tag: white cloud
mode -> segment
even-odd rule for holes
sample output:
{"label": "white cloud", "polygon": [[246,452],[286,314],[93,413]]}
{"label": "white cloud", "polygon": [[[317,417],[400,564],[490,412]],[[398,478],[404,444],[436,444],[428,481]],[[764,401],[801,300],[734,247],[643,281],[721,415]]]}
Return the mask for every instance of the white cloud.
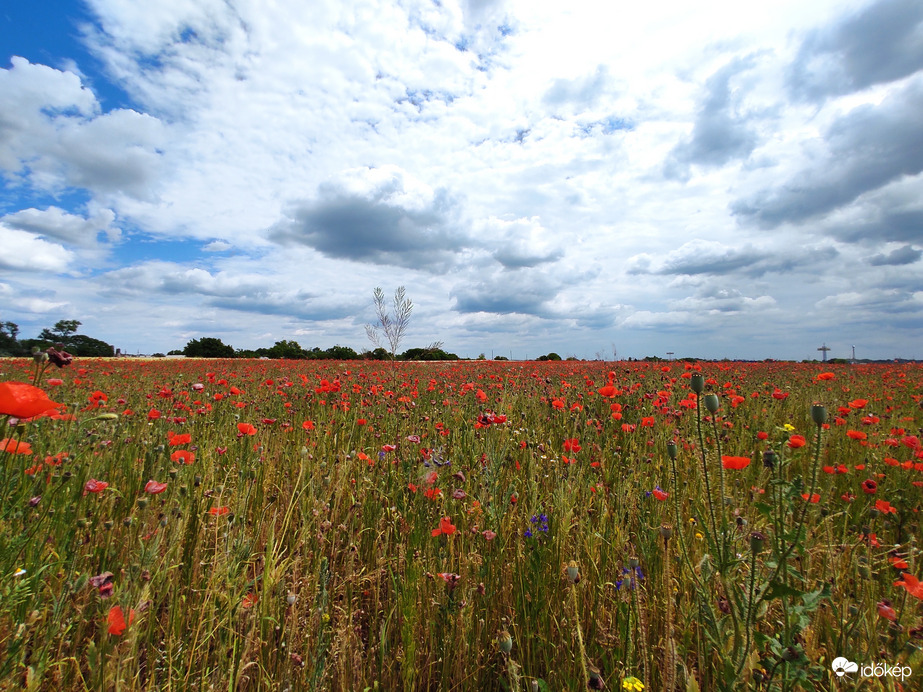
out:
{"label": "white cloud", "polygon": [[[175,0],[154,3],[90,0],[93,16],[81,27],[96,62],[60,59],[67,72],[16,58],[0,75],[0,171],[12,191],[0,207],[3,232],[21,247],[19,265],[82,273],[48,279],[42,299],[130,333],[141,328],[132,310],[144,312],[157,351],[182,346],[176,340],[213,331],[239,346],[256,346],[255,334],[295,335],[362,346],[372,287],[405,285],[419,308],[412,339],[445,341],[449,350],[487,351],[495,338],[532,353],[583,349],[586,356],[616,340],[623,356],[663,352],[662,341],[694,336],[697,344],[751,357],[817,355],[799,346],[822,330],[848,332],[851,293],[873,295],[881,331],[912,352],[922,335],[917,321],[892,318],[916,304],[921,180],[911,144],[920,140],[918,52],[908,29],[883,20],[896,0],[664,3],[630,5],[532,0],[364,0],[272,3]],[[134,108],[109,109],[91,88],[109,79]],[[798,64],[833,69],[837,82],[791,81]],[[881,28],[880,51],[855,32],[866,20]],[[17,291],[38,285],[19,271]],[[870,144],[889,152],[882,163]],[[710,325],[723,333],[703,341]]]}
{"label": "white cloud", "polygon": [[73,254],[60,245],[38,238],[29,233],[0,224],[0,267],[12,270],[42,271],[59,273],[67,270],[71,261]]}

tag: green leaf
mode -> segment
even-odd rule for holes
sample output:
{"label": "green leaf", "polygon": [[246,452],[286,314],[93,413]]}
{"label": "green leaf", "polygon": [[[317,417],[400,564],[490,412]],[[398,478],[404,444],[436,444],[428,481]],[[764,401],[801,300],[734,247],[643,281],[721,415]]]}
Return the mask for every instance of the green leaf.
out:
{"label": "green leaf", "polygon": [[799,597],[803,596],[803,592],[778,581],[771,581],[766,591],[764,599],[769,600],[786,597]]}

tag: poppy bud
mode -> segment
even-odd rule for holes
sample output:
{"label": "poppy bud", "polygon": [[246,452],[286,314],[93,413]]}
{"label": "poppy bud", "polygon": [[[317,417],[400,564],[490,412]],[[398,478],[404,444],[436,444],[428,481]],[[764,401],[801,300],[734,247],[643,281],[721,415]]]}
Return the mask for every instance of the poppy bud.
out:
{"label": "poppy bud", "polygon": [[720,400],[716,394],[707,394],[704,398],[705,407],[710,413],[714,414],[719,410],[720,406]]}
{"label": "poppy bud", "polygon": [[811,416],[813,421],[817,426],[821,426],[827,422],[827,411],[825,406],[818,404],[813,404],[811,407]]}
{"label": "poppy bud", "polygon": [[774,469],[777,460],[777,456],[774,450],[770,449],[766,449],[763,454],[763,464],[764,468],[770,469]]}
{"label": "poppy bud", "polygon": [[670,459],[675,461],[677,457],[677,444],[673,441],[667,442],[667,452]]}
{"label": "poppy bud", "polygon": [[761,532],[757,531],[753,531],[750,535],[750,544],[751,552],[755,554],[761,553],[764,549],[767,536]]}
{"label": "poppy bud", "polygon": [[705,384],[704,376],[700,373],[693,373],[691,377],[690,385],[693,392],[697,394],[701,394],[704,390],[704,382]]}

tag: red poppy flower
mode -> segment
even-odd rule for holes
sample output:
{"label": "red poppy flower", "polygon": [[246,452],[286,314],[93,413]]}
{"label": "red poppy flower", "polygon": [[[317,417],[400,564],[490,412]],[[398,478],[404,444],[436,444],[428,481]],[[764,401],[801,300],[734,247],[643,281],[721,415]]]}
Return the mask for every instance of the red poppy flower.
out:
{"label": "red poppy flower", "polygon": [[883,514],[897,514],[897,509],[891,505],[888,501],[882,500],[878,499],[880,500],[876,500],[874,507]]}
{"label": "red poppy flower", "polygon": [[759,431],[758,433],[757,431],[757,439],[761,441],[765,441],[769,436],[767,432],[763,431]]}
{"label": "red poppy flower", "polygon": [[861,409],[865,407],[868,403],[868,399],[856,399],[849,402],[849,407],[853,409]]}
{"label": "red poppy flower", "polygon": [[659,488],[655,488],[652,492],[654,498],[659,501],[665,501],[669,496],[669,494]]}
{"label": "red poppy flower", "polygon": [[208,510],[208,514],[215,516],[222,516],[228,514],[231,510],[226,506],[221,506],[219,507],[213,507]]}
{"label": "red poppy flower", "polygon": [[46,383],[50,386],[60,386],[64,384],[64,380],[60,378],[49,378]]}
{"label": "red poppy flower", "polygon": [[744,456],[731,456],[725,455],[721,457],[722,461],[722,465],[725,469],[734,470],[740,470],[747,467],[751,461],[750,457]]}
{"label": "red poppy flower", "polygon": [[167,488],[167,483],[163,483],[152,480],[149,480],[144,487],[144,491],[149,494],[158,494],[164,492]]}
{"label": "red poppy flower", "polygon": [[877,483],[873,480],[867,479],[862,482],[862,487],[863,491],[867,494],[875,494],[877,490]]}
{"label": "red poppy flower", "polygon": [[152,408],[148,413],[148,420],[155,420],[160,418],[162,414],[159,410]]}
{"label": "red poppy flower", "polygon": [[302,423],[302,428],[307,431],[314,430],[315,426],[314,422],[311,420],[307,420]]}
{"label": "red poppy flower", "polygon": [[32,454],[32,449],[30,443],[20,441],[10,438],[0,439],[0,452],[6,452],[12,454]]}
{"label": "red poppy flower", "polygon": [[238,423],[237,426],[239,436],[251,436],[257,434],[257,429],[252,424],[246,423]]}
{"label": "red poppy flower", "polygon": [[179,450],[172,453],[170,458],[174,462],[189,465],[195,461],[195,455],[192,451],[184,450]]}
{"label": "red poppy flower", "polygon": [[867,434],[861,431],[852,430],[848,430],[846,434],[850,439],[862,441],[867,439]]}
{"label": "red poppy flower", "polygon": [[108,482],[101,481],[91,478],[85,483],[84,490],[84,494],[91,493],[99,493],[106,489],[109,485]]}
{"label": "red poppy flower", "polygon": [[909,568],[909,564],[902,557],[898,556],[892,556],[888,558],[890,563],[895,569],[904,570]]}
{"label": "red poppy flower", "polygon": [[189,444],[191,441],[191,433],[176,434],[169,430],[168,435],[169,441],[169,445],[173,446],[177,446],[185,444]]}
{"label": "red poppy flower", "polygon": [[877,605],[877,609],[878,613],[881,617],[890,621],[896,621],[897,617],[896,613],[888,600],[882,600]]}
{"label": "red poppy flower", "polygon": [[790,437],[788,443],[789,448],[796,449],[802,447],[806,444],[806,439],[801,435],[795,434]]}
{"label": "red poppy flower", "polygon": [[452,535],[458,528],[452,524],[450,517],[443,517],[440,519],[439,528],[432,530],[431,534],[435,537],[443,534],[446,535]]}
{"label": "red poppy flower", "polygon": [[22,419],[29,419],[60,408],[64,405],[50,400],[42,389],[20,382],[0,382],[0,415],[7,415]]}
{"label": "red poppy flower", "polygon": [[128,623],[126,623],[124,615],[120,606],[113,606],[109,611],[107,617],[108,633],[117,636],[121,636],[127,628],[134,620],[135,616],[135,612],[132,608],[129,612]]}
{"label": "red poppy flower", "polygon": [[803,500],[808,501],[817,504],[820,500],[820,495],[816,493],[809,496],[807,493],[803,493],[801,496]]}
{"label": "red poppy flower", "polygon": [[581,451],[581,446],[577,438],[569,438],[564,440],[563,445],[563,450],[567,452],[571,452],[575,453]]}
{"label": "red poppy flower", "polygon": [[815,379],[822,381],[830,381],[835,379],[835,374],[831,372],[825,372],[817,375]]}
{"label": "red poppy flower", "polygon": [[913,575],[908,573],[902,574],[902,579],[894,582],[894,586],[902,586],[911,595],[919,599],[923,600],[923,583]]}

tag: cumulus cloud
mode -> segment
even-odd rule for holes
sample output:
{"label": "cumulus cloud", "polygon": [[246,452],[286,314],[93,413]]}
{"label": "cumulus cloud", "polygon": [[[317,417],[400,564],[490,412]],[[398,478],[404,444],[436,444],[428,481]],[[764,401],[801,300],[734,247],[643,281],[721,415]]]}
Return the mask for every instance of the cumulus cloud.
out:
{"label": "cumulus cloud", "polygon": [[88,217],[70,213],[56,206],[52,206],[43,210],[29,208],[0,217],[0,222],[11,228],[28,232],[46,239],[54,239],[70,244],[88,248],[96,246],[101,233],[110,240],[118,239],[120,232],[118,228],[113,226],[115,215],[110,209],[100,209]]}
{"label": "cumulus cloud", "polygon": [[836,257],[838,252],[832,245],[804,246],[795,251],[788,249],[774,249],[762,248],[749,244],[742,247],[729,246],[719,242],[698,239],[687,242],[664,256],[662,260],[655,262],[649,255],[643,254],[629,259],[630,273],[639,274],[674,275],[710,275],[739,274],[757,277],[770,273],[787,273],[802,267],[823,265]]}
{"label": "cumulus cloud", "polygon": [[732,205],[732,212],[745,220],[752,220],[764,227],[772,228],[786,222],[799,223],[853,202],[862,194],[879,188],[904,176],[913,176],[923,171],[923,128],[919,115],[923,110],[923,77],[913,80],[906,88],[895,91],[879,104],[863,104],[836,119],[824,134],[825,151],[810,164],[780,186],[763,190]]}
{"label": "cumulus cloud", "polygon": [[757,136],[747,114],[741,111],[740,96],[732,82],[755,65],[755,59],[753,55],[733,60],[713,74],[706,82],[704,95],[696,116],[691,136],[684,140],[673,149],[664,166],[664,174],[669,178],[689,178],[689,165],[721,166],[735,159],[747,158],[756,146]]}
{"label": "cumulus cloud", "polygon": [[454,310],[461,313],[469,313],[482,312],[504,314],[512,313],[539,316],[550,316],[549,302],[556,296],[561,287],[560,283],[544,275],[538,275],[525,270],[495,272],[477,281],[464,283],[455,287],[451,294],[455,301]]}
{"label": "cumulus cloud", "polygon": [[849,93],[906,77],[923,68],[923,5],[916,0],[879,0],[838,22],[813,30],[806,36],[788,73],[789,91],[797,98],[817,100]]}
{"label": "cumulus cloud", "polygon": [[39,238],[30,233],[12,228],[0,223],[0,266],[6,269],[24,271],[39,271],[59,273],[68,270],[74,254],[62,246]]}
{"label": "cumulus cloud", "polygon": [[906,245],[894,249],[886,254],[882,253],[877,254],[869,258],[869,264],[876,266],[893,266],[913,264],[918,261],[923,253],[922,251],[910,245]]}
{"label": "cumulus cloud", "polygon": [[264,315],[274,315],[306,320],[327,320],[344,318],[355,314],[360,307],[355,301],[308,291],[291,284],[280,284],[278,277],[232,271],[210,271],[200,268],[191,268],[177,263],[152,261],[109,272],[105,275],[108,292],[114,296],[144,296],[153,301],[182,295],[185,300],[194,301],[205,307]]}
{"label": "cumulus cloud", "polygon": [[447,190],[430,188],[393,165],[377,168],[352,169],[321,185],[315,198],[294,203],[287,209],[286,218],[270,229],[269,239],[284,245],[301,245],[310,247],[328,257],[353,261],[413,268],[434,272],[443,271],[452,261],[452,256],[463,249],[466,241],[463,230],[457,225],[457,205]]}
{"label": "cumulus cloud", "polygon": [[164,128],[158,118],[124,108],[102,113],[94,95],[82,85],[78,75],[31,63],[15,56],[9,69],[0,69],[0,171],[24,179],[29,184],[43,190],[74,186],[102,192],[119,192],[142,198],[151,197],[160,157],[158,149],[164,141]]}

